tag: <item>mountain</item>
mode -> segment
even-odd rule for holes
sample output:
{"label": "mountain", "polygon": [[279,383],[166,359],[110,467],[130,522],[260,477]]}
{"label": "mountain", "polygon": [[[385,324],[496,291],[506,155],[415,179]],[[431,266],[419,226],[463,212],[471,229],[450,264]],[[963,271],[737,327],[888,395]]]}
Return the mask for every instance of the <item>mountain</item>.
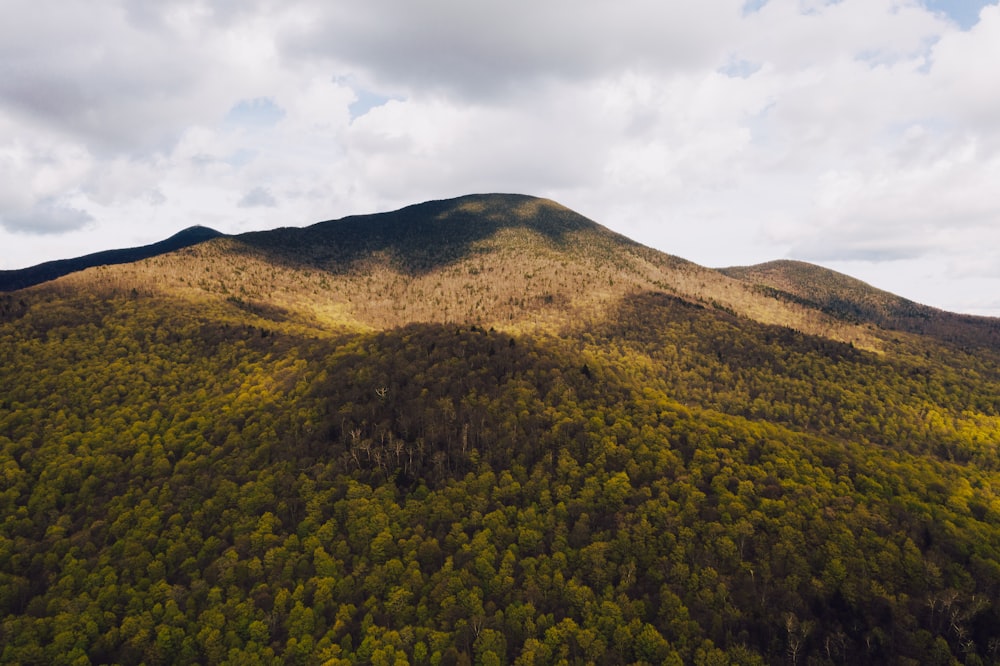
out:
{"label": "mountain", "polygon": [[203,226],[192,226],[162,241],[141,247],[103,251],[76,258],[46,262],[32,267],[14,270],[0,270],[0,291],[14,291],[53,280],[75,272],[98,266],[129,263],[160,255],[197,244],[222,235],[221,233]]}
{"label": "mountain", "polygon": [[1000,350],[993,341],[994,319],[970,318],[959,336],[918,328],[921,308],[819,268],[790,263],[717,271],[643,247],[551,201],[516,195],[476,195],[295,228],[216,238],[125,264],[93,266],[0,298],[0,663],[833,664],[997,663],[1000,652]]}
{"label": "mountain", "polygon": [[920,304],[875,288],[854,278],[807,263],[787,260],[770,262],[753,266],[721,269],[722,274],[753,283],[770,296],[795,302],[817,309],[843,320],[870,323],[883,329],[901,331],[935,337],[945,341],[973,346],[984,345],[994,348],[1000,346],[1000,320],[993,318],[955,314]]}
{"label": "mountain", "polygon": [[305,228],[288,228],[217,239],[180,253],[159,255],[149,260],[75,274],[64,286],[111,294],[131,289],[210,302],[228,301],[231,307],[264,308],[303,323],[364,329],[392,327],[411,322],[467,322],[479,325],[557,328],[567,323],[602,317],[624,297],[635,292],[660,292],[766,323],[779,324],[874,350],[884,344],[865,326],[824,313],[813,306],[775,297],[744,281],[640,245],[551,201],[518,195],[475,195],[411,206],[395,212],[324,222]]}

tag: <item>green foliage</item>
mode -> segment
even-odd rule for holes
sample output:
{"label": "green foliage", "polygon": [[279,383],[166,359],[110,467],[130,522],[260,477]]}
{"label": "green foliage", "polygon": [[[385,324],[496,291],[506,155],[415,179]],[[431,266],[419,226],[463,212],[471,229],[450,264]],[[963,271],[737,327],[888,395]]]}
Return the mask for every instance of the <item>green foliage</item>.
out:
{"label": "green foliage", "polygon": [[374,664],[727,663],[996,663],[1000,641],[1000,481],[996,451],[1000,428],[997,358],[930,345],[920,354],[874,354],[654,294],[627,300],[605,324],[557,335],[520,335],[466,326],[429,324],[328,337],[248,325],[167,298],[56,298],[10,303],[0,329],[0,663],[370,663]]}

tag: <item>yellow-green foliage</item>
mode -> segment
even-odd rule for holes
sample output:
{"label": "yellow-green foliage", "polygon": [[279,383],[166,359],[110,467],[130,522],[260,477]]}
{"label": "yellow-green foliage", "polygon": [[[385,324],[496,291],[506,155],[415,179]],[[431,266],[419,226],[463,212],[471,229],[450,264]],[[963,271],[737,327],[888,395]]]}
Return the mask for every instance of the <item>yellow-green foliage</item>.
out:
{"label": "yellow-green foliage", "polygon": [[0,663],[678,663],[911,663],[995,663],[1000,642],[1000,479],[997,452],[1000,387],[995,354],[973,355],[928,343],[920,352],[871,354],[849,345],[760,324],[664,294],[639,294],[612,303],[584,329],[522,333],[433,321],[380,330],[339,329],[247,301],[145,295],[79,296],[64,288],[8,297],[0,331]]}

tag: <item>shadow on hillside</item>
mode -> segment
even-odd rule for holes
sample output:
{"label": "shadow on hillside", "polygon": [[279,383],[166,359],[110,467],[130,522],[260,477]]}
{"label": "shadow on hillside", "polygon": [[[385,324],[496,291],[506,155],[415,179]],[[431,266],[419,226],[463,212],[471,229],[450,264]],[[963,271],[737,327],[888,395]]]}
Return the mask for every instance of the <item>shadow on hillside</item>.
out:
{"label": "shadow on hillside", "polygon": [[358,263],[376,256],[387,256],[398,270],[414,275],[423,274],[462,259],[475,251],[475,244],[506,228],[526,227],[541,234],[554,243],[562,245],[568,232],[604,229],[588,219],[551,201],[523,195],[489,194],[465,196],[455,199],[422,203],[391,212],[358,216],[323,222],[304,228],[287,228],[241,235],[236,239],[249,247],[265,253],[268,259],[296,267],[316,268],[335,274],[347,273]]}
{"label": "shadow on hillside", "polygon": [[644,291],[627,295],[621,300],[603,325],[594,329],[594,334],[656,348],[669,342],[689,351],[696,351],[733,367],[754,367],[762,357],[759,348],[774,346],[799,353],[822,352],[826,357],[837,360],[858,360],[867,354],[845,342],[802,332],[787,326],[758,322],[739,315],[726,308],[713,304],[700,303],[662,292]]}

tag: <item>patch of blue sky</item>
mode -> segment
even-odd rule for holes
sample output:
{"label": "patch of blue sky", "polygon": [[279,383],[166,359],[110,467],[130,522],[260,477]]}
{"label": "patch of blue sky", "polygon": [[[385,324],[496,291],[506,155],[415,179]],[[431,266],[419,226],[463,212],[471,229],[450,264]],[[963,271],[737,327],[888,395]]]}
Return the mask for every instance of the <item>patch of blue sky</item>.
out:
{"label": "patch of blue sky", "polygon": [[237,169],[246,165],[253,161],[258,155],[258,151],[246,148],[239,148],[221,161]]}
{"label": "patch of blue sky", "polygon": [[394,98],[378,94],[367,90],[355,88],[354,90],[356,97],[355,101],[349,105],[350,116],[352,121],[357,118],[363,116],[371,110],[385,104]]}
{"label": "patch of blue sky", "polygon": [[978,23],[980,12],[985,6],[998,4],[994,1],[980,0],[923,0],[923,4],[930,10],[944,13],[955,22],[964,30],[968,30]]}
{"label": "patch of blue sky", "polygon": [[742,12],[744,16],[757,12],[767,4],[768,0],[745,0],[742,8]]}
{"label": "patch of blue sky", "polygon": [[264,97],[242,100],[232,107],[225,117],[226,124],[239,126],[262,127],[270,127],[276,125],[285,115],[285,111],[270,98]]}
{"label": "patch of blue sky", "polygon": [[916,115],[888,124],[884,127],[885,138],[896,144],[925,135],[936,135],[940,136],[955,132],[958,128],[954,120],[939,116],[923,116]]}
{"label": "patch of blue sky", "polygon": [[[997,4],[997,0],[922,0],[924,6],[933,11],[944,13],[964,30],[968,30],[978,23],[980,12],[984,6]],[[742,11],[744,16],[757,12],[765,6],[769,0],[744,0]],[[815,2],[803,3],[803,9],[810,13],[815,10]],[[836,0],[821,0],[822,4],[835,4]]]}
{"label": "patch of blue sky", "polygon": [[[844,0],[798,0],[799,8],[802,13],[807,14],[816,14],[824,7],[828,5],[838,4]],[[769,0],[744,0],[742,11],[743,17],[761,10],[767,4]]]}
{"label": "patch of blue sky", "polygon": [[730,78],[738,78],[747,79],[761,69],[762,65],[745,59],[737,58],[731,58],[727,63],[718,69],[718,72]]}
{"label": "patch of blue sky", "polygon": [[936,38],[925,41],[917,51],[908,53],[876,49],[861,51],[855,55],[855,60],[866,64],[871,68],[882,66],[891,66],[903,61],[910,60],[923,57],[923,63],[919,66],[918,71],[925,73],[930,70],[932,63],[930,56],[933,46],[938,41]]}

